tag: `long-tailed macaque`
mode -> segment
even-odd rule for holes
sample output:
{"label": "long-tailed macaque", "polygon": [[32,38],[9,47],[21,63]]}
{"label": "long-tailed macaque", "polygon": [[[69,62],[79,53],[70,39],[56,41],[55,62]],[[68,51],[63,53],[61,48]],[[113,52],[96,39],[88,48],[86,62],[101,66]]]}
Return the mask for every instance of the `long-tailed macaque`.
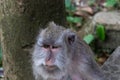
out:
{"label": "long-tailed macaque", "polygon": [[101,70],[97,64],[96,63],[93,57],[93,53],[87,44],[83,43],[85,42],[79,38],[75,32],[69,29],[66,29],[61,26],[57,25],[53,22],[50,22],[47,28],[41,31],[37,38],[32,55],[33,65],[33,73],[35,77],[35,80],[105,80],[104,76]]}

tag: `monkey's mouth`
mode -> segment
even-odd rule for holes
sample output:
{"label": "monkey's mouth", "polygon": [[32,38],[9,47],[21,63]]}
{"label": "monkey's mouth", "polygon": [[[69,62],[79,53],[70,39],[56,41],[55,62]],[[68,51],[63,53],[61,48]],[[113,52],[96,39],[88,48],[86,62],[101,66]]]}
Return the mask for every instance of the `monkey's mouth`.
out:
{"label": "monkey's mouth", "polygon": [[51,71],[59,68],[56,66],[45,66],[46,69]]}
{"label": "monkey's mouth", "polygon": [[60,69],[56,66],[48,66],[44,65],[43,67],[45,71],[46,70],[48,72],[53,72],[58,70]]}

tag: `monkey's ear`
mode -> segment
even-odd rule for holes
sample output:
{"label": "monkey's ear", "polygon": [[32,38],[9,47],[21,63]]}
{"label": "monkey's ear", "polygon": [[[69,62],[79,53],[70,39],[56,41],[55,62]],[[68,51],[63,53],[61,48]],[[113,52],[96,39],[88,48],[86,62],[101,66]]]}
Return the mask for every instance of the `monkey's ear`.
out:
{"label": "monkey's ear", "polygon": [[69,45],[75,44],[73,43],[76,41],[76,37],[77,37],[75,33],[71,31],[69,32],[67,32],[66,36],[66,40]]}
{"label": "monkey's ear", "polygon": [[73,34],[69,34],[68,37],[68,42],[71,46],[75,41],[75,37],[77,37]]}

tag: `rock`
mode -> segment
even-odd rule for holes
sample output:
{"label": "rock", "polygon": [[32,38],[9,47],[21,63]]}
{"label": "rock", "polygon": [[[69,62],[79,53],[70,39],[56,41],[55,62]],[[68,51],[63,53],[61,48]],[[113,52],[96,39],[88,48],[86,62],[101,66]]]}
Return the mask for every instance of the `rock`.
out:
{"label": "rock", "polygon": [[102,67],[101,67],[104,73],[107,78],[107,80],[120,80],[120,59],[119,61],[120,57],[120,45],[112,54],[108,59],[103,65]]}
{"label": "rock", "polygon": [[118,46],[120,45],[120,36],[119,38],[120,32],[120,12],[114,11],[110,12],[100,12],[96,14],[95,15],[93,18],[93,22],[92,20],[93,26],[94,26],[98,24],[101,24],[105,26],[106,32],[106,36],[107,40],[103,42],[98,41],[97,43],[99,48],[114,49]]}
{"label": "rock", "polygon": [[105,49],[109,50],[110,48],[110,51],[114,50],[116,47],[120,45],[120,12],[114,11],[110,11],[112,12],[99,12],[94,15],[92,19],[91,18],[88,20],[86,22],[78,32],[78,36],[79,34],[82,39],[85,35],[90,34],[95,34],[96,25],[99,24],[101,24],[105,26],[106,32],[105,30],[106,34],[106,40],[104,41],[100,41],[99,39],[94,43],[97,44],[97,48],[101,49]]}
{"label": "rock", "polygon": [[[93,18],[93,22],[96,23],[107,25],[120,25],[120,12],[114,11],[110,12],[100,12],[96,14]],[[120,31],[120,27],[116,27],[118,29],[119,28]],[[111,27],[110,26],[110,28],[111,28]]]}
{"label": "rock", "polygon": [[104,41],[99,41],[101,40],[96,41],[97,47],[100,48],[108,49],[113,50],[118,46],[120,45],[120,31],[110,30],[106,30],[106,40]]}

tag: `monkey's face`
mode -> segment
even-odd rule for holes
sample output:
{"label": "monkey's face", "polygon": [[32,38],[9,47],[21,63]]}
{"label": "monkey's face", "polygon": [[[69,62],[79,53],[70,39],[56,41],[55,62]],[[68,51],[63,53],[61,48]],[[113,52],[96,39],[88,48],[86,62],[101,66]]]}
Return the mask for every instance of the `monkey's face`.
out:
{"label": "monkey's face", "polygon": [[[57,77],[57,79],[59,75],[61,76],[60,77],[64,75],[66,72],[67,65],[69,61],[67,57],[66,50],[65,51],[65,46],[63,46],[63,43],[58,42],[60,41],[55,42],[51,42],[55,44],[51,44],[50,40],[41,40],[43,41],[38,41],[35,47],[35,49],[33,55],[34,64],[37,69],[37,72],[41,75],[46,75],[46,77]],[[60,75],[61,73],[62,75]]]}
{"label": "monkey's face", "polygon": [[49,28],[46,29],[42,31],[38,37],[38,39],[34,49],[32,59],[33,57],[33,67],[34,73],[47,79],[50,78],[59,79],[66,75],[67,73],[70,62],[70,58],[71,60],[70,56],[73,54],[71,53],[73,49],[71,49],[75,41],[75,34],[69,30],[65,30],[60,28],[62,27],[57,27],[55,24],[54,26],[49,29]]}
{"label": "monkey's face", "polygon": [[[33,54],[33,61],[34,66],[33,66],[36,71],[39,75],[43,75],[42,76],[47,78],[48,77],[53,77],[51,78],[55,77],[60,78],[64,76],[67,72],[67,68],[70,66],[68,66],[70,63],[70,59],[72,58],[68,57],[71,55],[70,50],[69,48],[68,50],[68,46],[66,41],[63,41],[66,39],[61,38],[63,39],[56,40],[58,41],[53,41],[53,42],[49,40],[45,39],[38,40],[37,44],[35,46]],[[68,43],[71,44],[73,43]],[[69,46],[70,48],[70,45]]]}

